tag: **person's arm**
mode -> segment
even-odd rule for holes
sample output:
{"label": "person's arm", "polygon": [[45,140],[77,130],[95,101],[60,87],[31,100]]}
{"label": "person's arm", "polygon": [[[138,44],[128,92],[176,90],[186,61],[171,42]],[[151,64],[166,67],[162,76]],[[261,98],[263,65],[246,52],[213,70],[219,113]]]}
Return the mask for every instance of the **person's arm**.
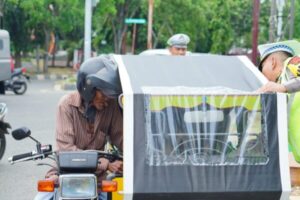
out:
{"label": "person's arm", "polygon": [[74,120],[73,120],[71,107],[68,106],[63,103],[59,103],[58,109],[56,117],[56,146],[58,151],[73,151],[82,150],[76,146],[75,143],[75,138],[76,136],[74,132]]}
{"label": "person's arm", "polygon": [[257,90],[255,91],[259,93],[270,92],[278,92],[285,93],[287,92],[287,88],[282,84],[269,81],[270,82],[268,82],[260,88]]}
{"label": "person's arm", "polygon": [[[114,107],[112,119],[110,126],[110,130],[109,134],[111,142],[113,145],[117,146],[119,150],[123,151],[123,115],[119,106],[117,102],[115,107]],[[122,173],[123,171],[123,162],[118,160],[111,163],[108,163],[108,165],[107,169],[112,172]]]}
{"label": "person's arm", "polygon": [[[57,112],[56,117],[56,145],[57,151],[70,151],[81,150],[75,146],[74,143],[74,136],[73,121],[70,108],[67,107],[63,102],[64,101],[60,101]],[[47,172],[45,178],[47,179],[51,179],[55,181],[55,183],[58,183],[58,168],[54,167]]]}
{"label": "person's arm", "polygon": [[292,93],[300,91],[300,77],[295,78],[291,79],[290,80],[284,83],[283,84],[287,90],[288,93]]}
{"label": "person's arm", "polygon": [[123,151],[123,114],[120,109],[118,104],[116,104],[116,106],[114,108],[112,121],[110,127],[110,134],[109,132],[110,139],[112,144],[116,146],[122,151]]}

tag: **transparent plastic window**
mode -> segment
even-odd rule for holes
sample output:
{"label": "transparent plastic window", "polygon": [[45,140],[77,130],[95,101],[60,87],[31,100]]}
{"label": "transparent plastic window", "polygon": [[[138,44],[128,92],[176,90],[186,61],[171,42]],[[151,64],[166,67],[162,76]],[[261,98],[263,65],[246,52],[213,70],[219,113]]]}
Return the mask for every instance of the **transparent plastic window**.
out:
{"label": "transparent plastic window", "polygon": [[181,165],[264,165],[268,163],[268,150],[267,135],[264,124],[265,120],[261,111],[261,99],[259,95],[251,94],[228,94],[224,95],[216,94],[188,95],[161,95],[159,94],[144,94],[144,109],[146,137],[146,147],[147,163],[152,166]]}

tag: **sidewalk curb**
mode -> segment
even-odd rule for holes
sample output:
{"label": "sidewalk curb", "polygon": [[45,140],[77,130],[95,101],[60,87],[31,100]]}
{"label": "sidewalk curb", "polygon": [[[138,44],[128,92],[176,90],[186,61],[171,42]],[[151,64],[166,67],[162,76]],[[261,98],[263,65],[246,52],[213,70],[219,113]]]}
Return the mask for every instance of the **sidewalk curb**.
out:
{"label": "sidewalk curb", "polygon": [[54,85],[54,90],[66,90],[70,91],[78,89],[77,88],[75,82],[74,84],[68,83],[62,83],[60,84],[58,83]]}
{"label": "sidewalk curb", "polygon": [[68,78],[69,76],[70,78],[70,75],[64,74],[34,74],[36,75],[32,75],[29,77],[33,80],[64,80]]}

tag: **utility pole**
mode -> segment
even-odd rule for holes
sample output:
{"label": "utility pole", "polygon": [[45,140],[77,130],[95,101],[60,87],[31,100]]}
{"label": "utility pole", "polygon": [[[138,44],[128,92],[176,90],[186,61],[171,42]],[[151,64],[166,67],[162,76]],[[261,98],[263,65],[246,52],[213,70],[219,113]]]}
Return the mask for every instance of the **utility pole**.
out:
{"label": "utility pole", "polygon": [[84,41],[84,61],[85,61],[90,58],[91,54],[91,27],[92,9],[92,0],[85,0],[85,24]]}
{"label": "utility pole", "polygon": [[289,26],[290,24],[289,31],[289,38],[290,40],[293,39],[294,27],[295,10],[295,0],[291,0],[291,4],[290,11],[291,15],[290,17],[290,21]]}
{"label": "utility pole", "polygon": [[259,28],[258,24],[259,20],[260,4],[260,0],[253,0],[253,18],[252,35],[252,61],[256,66],[257,58],[257,54],[258,36],[258,32]]}
{"label": "utility pole", "polygon": [[282,27],[283,21],[282,23],[283,8],[285,4],[284,0],[277,0],[277,4],[278,16],[277,34],[277,41],[279,41],[282,37],[283,33],[282,35]]}
{"label": "utility pole", "polygon": [[153,12],[153,8],[154,0],[148,0],[148,26],[147,41],[147,49],[152,49],[152,28]]}
{"label": "utility pole", "polygon": [[276,0],[272,0],[271,3],[271,9],[269,29],[269,42],[274,42],[275,38],[275,27],[276,11]]}

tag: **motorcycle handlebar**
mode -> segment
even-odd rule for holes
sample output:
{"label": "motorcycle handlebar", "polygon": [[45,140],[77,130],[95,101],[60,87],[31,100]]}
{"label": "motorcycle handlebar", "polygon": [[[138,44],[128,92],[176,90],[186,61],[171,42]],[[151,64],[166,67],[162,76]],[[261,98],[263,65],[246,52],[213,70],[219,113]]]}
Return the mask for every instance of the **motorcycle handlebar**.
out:
{"label": "motorcycle handlebar", "polygon": [[105,153],[107,154],[100,153],[102,154],[98,154],[98,157],[101,158],[101,157],[104,158],[108,159],[110,162],[113,162],[117,160],[123,161],[123,158],[122,157],[117,155],[111,154]]}
{"label": "motorcycle handlebar", "polygon": [[30,152],[26,153],[17,155],[15,155],[9,158],[9,161],[12,162],[22,159],[33,156],[34,154],[34,152]]}
{"label": "motorcycle handlebar", "polygon": [[120,155],[116,153],[110,153],[102,151],[96,150],[86,150],[84,151],[91,152],[97,152],[98,154],[98,158],[105,158],[109,160],[111,162],[115,161],[116,160],[124,161],[123,160],[123,156]]}
{"label": "motorcycle handlebar", "polygon": [[46,158],[53,153],[52,150],[52,146],[50,145],[45,145],[41,147],[41,153],[35,152],[37,151],[32,151],[27,153],[15,155],[9,158],[8,161],[13,164],[14,162],[19,161],[34,160],[38,159],[42,159]]}

